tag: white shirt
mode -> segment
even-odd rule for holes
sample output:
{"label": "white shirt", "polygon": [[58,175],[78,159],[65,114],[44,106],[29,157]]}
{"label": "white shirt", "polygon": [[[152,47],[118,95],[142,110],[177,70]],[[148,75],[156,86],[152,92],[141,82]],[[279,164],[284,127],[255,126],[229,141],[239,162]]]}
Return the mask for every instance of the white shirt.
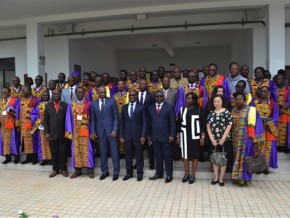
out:
{"label": "white shirt", "polygon": [[169,87],[167,90],[163,89],[164,98],[167,98]]}
{"label": "white shirt", "polygon": [[156,102],[156,111],[158,109],[158,105],[160,105],[159,111],[160,109],[161,111],[162,106],[164,102],[163,102],[159,104]]}
{"label": "white shirt", "polygon": [[70,93],[70,95],[72,90],[73,92],[73,96],[75,92],[75,90],[77,87],[75,84],[73,87],[69,87]]}
{"label": "white shirt", "polygon": [[130,112],[131,110],[131,104],[133,104],[133,113],[134,113],[136,105],[136,101],[133,103],[129,103],[128,106],[128,114],[130,118],[131,116]]}
{"label": "white shirt", "polygon": [[50,90],[49,91],[50,99],[52,99],[52,92],[54,91]]}
{"label": "white shirt", "polygon": [[99,99],[99,108],[101,112],[102,103],[102,101],[103,99],[104,105],[105,103],[105,99],[106,98],[102,99]]}
{"label": "white shirt", "polygon": [[[146,93],[146,91],[142,92],[140,91],[138,95],[139,97],[138,98],[140,103],[144,104],[146,96],[147,91]],[[141,102],[141,94],[143,94],[143,102]]]}

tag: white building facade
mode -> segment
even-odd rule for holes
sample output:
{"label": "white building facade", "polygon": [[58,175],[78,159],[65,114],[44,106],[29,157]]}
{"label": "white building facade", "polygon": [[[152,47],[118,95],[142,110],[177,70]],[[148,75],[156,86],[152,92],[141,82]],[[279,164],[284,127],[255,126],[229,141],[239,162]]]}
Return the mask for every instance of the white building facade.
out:
{"label": "white building facade", "polygon": [[[228,64],[232,61],[248,65],[252,71],[257,66],[265,67],[274,75],[279,70],[290,64],[290,27],[290,0],[172,0],[140,1],[121,0],[107,1],[79,1],[75,0],[43,1],[32,0],[27,3],[23,1],[16,3],[9,1],[0,7],[0,59],[14,58],[15,62],[14,72],[23,80],[23,75],[27,74],[33,78],[38,74],[43,75],[47,74],[47,80],[56,79],[59,72],[69,73],[74,70],[75,65],[80,66],[82,72],[94,70],[98,73],[108,72],[116,78],[120,69],[133,71],[144,65],[149,72],[163,65],[169,71],[176,65],[183,69],[200,68],[213,62],[218,64],[220,73],[227,74],[228,70]],[[1,73],[0,82],[5,83],[10,77]]]}

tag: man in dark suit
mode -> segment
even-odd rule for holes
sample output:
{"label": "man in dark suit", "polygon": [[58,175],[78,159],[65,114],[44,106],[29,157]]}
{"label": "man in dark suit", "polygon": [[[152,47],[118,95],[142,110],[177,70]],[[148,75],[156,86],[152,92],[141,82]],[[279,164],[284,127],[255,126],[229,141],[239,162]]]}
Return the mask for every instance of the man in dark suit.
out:
{"label": "man in dark suit", "polygon": [[141,181],[143,178],[143,172],[144,162],[143,153],[143,149],[142,145],[145,143],[147,130],[147,115],[146,111],[145,106],[137,102],[138,91],[132,89],[129,93],[129,99],[130,103],[122,107],[120,127],[120,141],[125,143],[126,168],[127,173],[123,180],[124,181],[128,180],[128,179],[133,177],[133,168],[132,164],[133,154],[135,148],[136,155],[137,179],[137,181]]}
{"label": "man in dark suit", "polygon": [[102,174],[99,180],[102,180],[109,176],[108,167],[108,156],[107,147],[109,143],[114,169],[113,176],[113,181],[117,180],[119,175],[120,167],[119,153],[117,143],[118,117],[118,112],[116,103],[114,99],[108,98],[106,96],[106,89],[102,86],[98,89],[99,95],[99,99],[91,103],[91,110],[90,108],[91,114],[91,139],[95,140],[98,136],[101,158],[101,166]]}
{"label": "man in dark suit", "polygon": [[162,86],[163,88],[158,91],[162,91],[164,96],[164,101],[170,104],[174,107],[175,107],[176,103],[177,96],[178,90],[171,88],[170,87],[170,79],[168,77],[164,77],[162,80]]}
{"label": "man in dark suit", "polygon": [[[147,89],[148,87],[147,81],[144,79],[140,79],[139,82],[139,88],[140,90],[138,94],[138,102],[139,102],[144,105],[148,113],[148,109],[154,102],[154,98],[153,94],[149,93]],[[145,145],[145,146],[147,150],[148,159],[149,159],[150,168],[152,171],[155,167],[155,165],[153,148],[148,142]]]}
{"label": "man in dark suit", "polygon": [[53,172],[48,176],[51,178],[56,176],[59,172],[61,170],[63,176],[68,177],[67,167],[66,164],[67,160],[66,153],[65,127],[65,122],[67,107],[66,103],[60,101],[61,97],[61,90],[55,89],[52,94],[53,101],[48,103],[45,108],[44,117],[44,132],[46,137],[49,141],[49,144],[52,158]]}
{"label": "man in dark suit", "polygon": [[153,145],[156,162],[156,174],[152,177],[148,178],[151,180],[155,180],[163,177],[163,159],[165,163],[166,176],[167,175],[165,182],[168,183],[172,181],[173,168],[172,145],[174,141],[174,137],[176,136],[176,118],[174,108],[173,106],[165,102],[164,103],[164,99],[163,92],[157,91],[154,96],[156,103],[150,106],[148,111],[149,121],[149,133],[148,142],[152,141]]}

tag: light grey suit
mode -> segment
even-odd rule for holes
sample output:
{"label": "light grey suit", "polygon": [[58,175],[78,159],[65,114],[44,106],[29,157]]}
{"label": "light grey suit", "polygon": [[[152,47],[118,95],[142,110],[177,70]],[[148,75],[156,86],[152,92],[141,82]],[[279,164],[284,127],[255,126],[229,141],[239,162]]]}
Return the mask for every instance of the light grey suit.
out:
{"label": "light grey suit", "polygon": [[[70,89],[71,87],[67,88],[62,90],[61,98],[61,102],[62,101],[68,104],[71,104],[72,100],[71,102],[71,91]],[[74,90],[73,96],[73,100],[77,100],[77,97],[75,92]]]}
{"label": "light grey suit", "polygon": [[[177,89],[169,88],[167,92],[167,96],[164,101],[170,104],[175,107],[176,106],[176,102],[178,90]],[[163,89],[158,90],[162,92],[163,92],[165,98],[165,94]]]}

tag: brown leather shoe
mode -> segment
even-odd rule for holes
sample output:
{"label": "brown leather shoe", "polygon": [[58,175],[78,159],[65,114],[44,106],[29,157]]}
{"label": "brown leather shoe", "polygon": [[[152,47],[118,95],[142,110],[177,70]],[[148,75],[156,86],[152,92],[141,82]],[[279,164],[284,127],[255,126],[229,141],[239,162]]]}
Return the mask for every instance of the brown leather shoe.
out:
{"label": "brown leather shoe", "polygon": [[[80,173],[76,173],[76,172],[71,176],[70,177],[71,179],[75,178],[81,175]],[[64,176],[65,176],[65,175],[64,174]]]}
{"label": "brown leather shoe", "polygon": [[65,177],[68,177],[69,175],[67,171],[62,171],[62,175]]}
{"label": "brown leather shoe", "polygon": [[49,176],[49,178],[52,178],[59,174],[59,172],[53,171]]}
{"label": "brown leather shoe", "polygon": [[89,178],[94,179],[95,176],[94,173],[90,173],[88,174]]}

